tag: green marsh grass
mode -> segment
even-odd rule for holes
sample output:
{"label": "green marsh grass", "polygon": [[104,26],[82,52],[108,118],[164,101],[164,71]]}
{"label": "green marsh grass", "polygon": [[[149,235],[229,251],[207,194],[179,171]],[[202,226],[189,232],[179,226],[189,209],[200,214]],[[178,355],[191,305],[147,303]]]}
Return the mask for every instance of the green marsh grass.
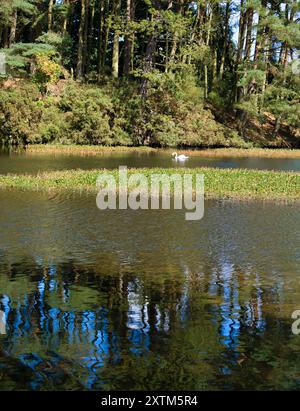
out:
{"label": "green marsh grass", "polygon": [[64,154],[89,156],[92,155],[103,155],[113,153],[142,153],[159,152],[171,154],[175,151],[179,153],[184,153],[190,156],[197,156],[213,158],[220,158],[235,157],[239,158],[244,157],[275,158],[300,158],[300,149],[278,149],[256,148],[243,149],[235,148],[196,149],[185,149],[187,150],[170,148],[166,149],[157,149],[149,147],[131,147],[119,146],[115,147],[99,146],[61,145],[55,145],[48,144],[44,145],[29,145],[26,149],[27,154]]}
{"label": "green marsh grass", "polygon": [[[180,174],[189,173],[195,177],[197,173],[203,173],[205,180],[205,196],[208,198],[232,198],[239,199],[296,200],[300,200],[300,173],[269,171],[242,169],[225,169],[207,168],[179,169],[144,168],[140,169],[128,169],[128,176],[134,174],[141,173],[147,177],[149,182],[152,174]],[[112,170],[101,169],[92,171],[79,170],[75,170],[44,172],[35,176],[29,175],[0,175],[0,189],[12,189],[42,191],[53,190],[57,191],[68,190],[76,191],[79,190],[97,192],[96,181],[98,176],[102,173],[109,173],[113,174],[118,182],[118,169]]]}

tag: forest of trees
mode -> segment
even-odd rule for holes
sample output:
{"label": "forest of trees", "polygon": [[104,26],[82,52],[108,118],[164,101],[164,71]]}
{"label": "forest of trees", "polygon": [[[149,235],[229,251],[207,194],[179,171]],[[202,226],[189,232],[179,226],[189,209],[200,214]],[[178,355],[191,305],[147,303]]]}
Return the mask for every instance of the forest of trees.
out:
{"label": "forest of trees", "polygon": [[253,0],[224,1],[212,0],[188,1],[184,0],[0,0],[0,51],[6,55],[6,73],[3,77],[0,92],[0,140],[14,144],[51,141],[114,145],[147,144],[162,146],[222,146],[255,144],[265,146],[299,146],[300,108],[300,2],[296,0],[281,1]]}

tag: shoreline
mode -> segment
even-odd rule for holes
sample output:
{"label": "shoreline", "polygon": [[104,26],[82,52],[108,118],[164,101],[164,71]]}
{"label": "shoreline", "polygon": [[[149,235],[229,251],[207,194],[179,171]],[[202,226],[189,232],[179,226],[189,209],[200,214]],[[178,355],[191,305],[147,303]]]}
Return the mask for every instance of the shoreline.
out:
{"label": "shoreline", "polygon": [[[185,149],[179,148],[157,148],[146,146],[135,147],[133,146],[116,146],[112,147],[106,146],[64,145],[54,144],[56,145],[47,144],[45,145],[28,145],[24,151],[28,155],[41,154],[58,154],[79,155],[86,156],[91,155],[95,156],[100,155],[104,155],[110,153],[153,153],[160,152],[168,154],[176,151],[179,153],[185,153],[191,156],[195,156],[213,158],[226,158],[230,157],[243,158],[249,157],[266,158],[274,158],[283,159],[287,158],[294,159],[300,159],[300,149],[282,149],[260,148],[250,148],[246,149],[240,148],[218,148],[196,149],[189,148]],[[22,152],[21,150],[17,150],[17,152]]]}
{"label": "shoreline", "polygon": [[[186,173],[192,174],[194,178],[197,174],[204,174],[205,182],[205,198],[248,200],[252,199],[273,200],[296,201],[300,200],[300,173],[290,172],[273,171],[242,169],[222,169],[210,168],[176,169],[146,168],[136,169],[132,168],[128,170],[128,177],[134,174],[142,173],[146,176],[149,183],[152,174],[165,174],[170,175],[174,173],[182,175]],[[111,170],[103,169],[96,170],[71,170],[63,171],[43,172],[37,175],[17,175],[13,174],[7,175],[0,175],[0,189],[4,190],[37,191],[74,191],[97,192],[96,181],[100,174],[109,173],[113,175],[118,183],[118,169]]]}

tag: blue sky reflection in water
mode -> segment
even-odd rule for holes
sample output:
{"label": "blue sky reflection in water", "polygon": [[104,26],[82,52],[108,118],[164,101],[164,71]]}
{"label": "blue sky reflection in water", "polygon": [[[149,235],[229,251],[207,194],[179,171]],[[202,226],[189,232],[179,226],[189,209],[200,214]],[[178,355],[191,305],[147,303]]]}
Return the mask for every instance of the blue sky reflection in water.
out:
{"label": "blue sky reflection in water", "polygon": [[280,204],[256,202],[207,201],[204,220],[186,223],[180,211],[101,211],[96,208],[94,195],[61,195],[11,192],[0,192],[0,309],[6,313],[6,335],[0,335],[0,389],[7,389],[241,389],[274,389],[299,388],[300,374],[300,337],[291,334],[291,312],[300,308],[299,204]]}

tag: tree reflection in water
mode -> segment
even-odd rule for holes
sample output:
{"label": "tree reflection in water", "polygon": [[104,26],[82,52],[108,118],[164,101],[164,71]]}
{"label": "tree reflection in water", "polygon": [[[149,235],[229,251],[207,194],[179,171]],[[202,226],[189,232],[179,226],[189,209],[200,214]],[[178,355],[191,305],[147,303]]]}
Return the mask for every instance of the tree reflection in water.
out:
{"label": "tree reflection in water", "polygon": [[280,317],[268,311],[268,304],[274,304],[283,297],[285,289],[276,285],[263,289],[258,273],[244,272],[232,264],[220,263],[218,268],[207,267],[197,273],[184,266],[180,276],[176,270],[154,280],[141,271],[137,271],[133,265],[117,272],[101,272],[101,260],[93,269],[71,262],[60,265],[44,265],[39,261],[27,259],[15,264],[7,264],[3,255],[0,272],[1,308],[5,313],[7,324],[7,334],[0,336],[0,358],[1,388],[50,389],[160,389],[165,387],[175,389],[186,389],[275,388],[281,384],[296,387],[299,369],[292,365],[294,348],[297,342],[290,332],[288,322],[285,316]]}

